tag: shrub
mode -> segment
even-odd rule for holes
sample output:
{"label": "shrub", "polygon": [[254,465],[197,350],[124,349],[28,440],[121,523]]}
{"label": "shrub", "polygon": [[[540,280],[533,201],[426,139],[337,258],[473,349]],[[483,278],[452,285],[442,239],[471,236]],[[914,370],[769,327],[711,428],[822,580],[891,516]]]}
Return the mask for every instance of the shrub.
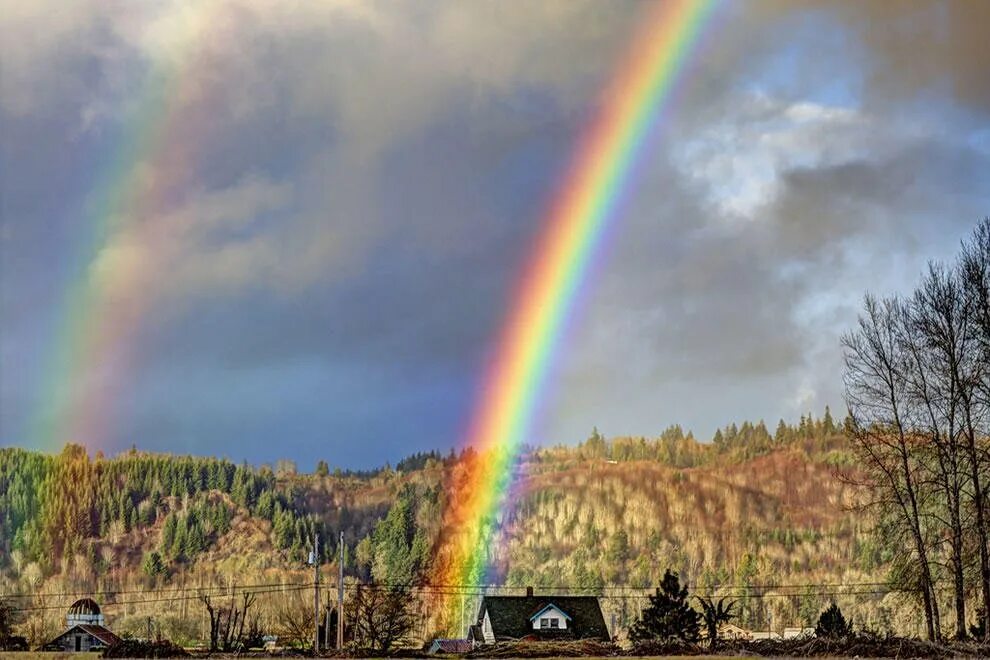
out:
{"label": "shrub", "polygon": [[850,635],[852,631],[851,625],[847,623],[837,604],[833,602],[830,606],[820,614],[815,631],[816,636],[823,638],[841,638]]}

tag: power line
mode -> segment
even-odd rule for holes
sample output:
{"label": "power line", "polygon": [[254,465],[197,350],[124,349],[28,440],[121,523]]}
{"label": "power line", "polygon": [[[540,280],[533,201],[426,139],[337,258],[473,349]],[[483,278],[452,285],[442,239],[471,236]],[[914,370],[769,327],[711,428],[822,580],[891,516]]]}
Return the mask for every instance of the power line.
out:
{"label": "power line", "polygon": [[[119,590],[111,589],[71,592],[44,592],[0,594],[0,598],[30,598],[100,596],[106,597],[124,594],[175,593],[220,591],[229,592],[232,587],[220,585],[213,586],[185,587],[150,589],[139,589]],[[292,587],[301,585],[312,586],[312,583],[257,583],[259,584],[234,585],[234,590],[240,590],[258,588]]]}
{"label": "power line", "polygon": [[[105,604],[105,607],[115,607],[132,605],[153,603],[157,604],[199,599],[203,594],[198,595],[176,596],[172,597],[144,599],[110,602]],[[285,589],[281,588],[277,589],[265,589],[246,591],[240,592],[252,595],[274,593],[282,593],[306,590],[312,588],[313,583],[298,585]],[[51,605],[47,606],[37,606],[18,608],[13,608],[14,611],[25,612],[51,610],[61,610],[65,609],[65,605]]]}
{"label": "power line", "polygon": [[[160,597],[108,602],[106,606],[112,607],[151,603],[164,603],[197,599],[205,595],[241,593],[268,594],[294,592],[314,587],[312,582],[298,583],[281,582],[226,586],[182,587],[167,589],[100,590],[72,592],[47,592],[4,594],[2,598],[54,598],[84,596],[111,597],[130,594],[162,594]],[[717,594],[737,599],[861,596],[897,593],[916,593],[919,589],[901,588],[885,582],[853,582],[849,583],[820,583],[760,585],[721,585],[695,590],[696,594],[701,593],[708,595]],[[345,590],[397,591],[436,596],[480,596],[499,595],[494,592],[510,590],[517,591],[522,587],[500,585],[462,584],[402,584],[349,582],[344,585]],[[655,587],[638,587],[619,585],[596,588],[561,585],[539,587],[540,591],[570,592],[614,600],[644,600],[649,598]],[[41,605],[14,609],[21,612],[64,609],[65,605]]]}

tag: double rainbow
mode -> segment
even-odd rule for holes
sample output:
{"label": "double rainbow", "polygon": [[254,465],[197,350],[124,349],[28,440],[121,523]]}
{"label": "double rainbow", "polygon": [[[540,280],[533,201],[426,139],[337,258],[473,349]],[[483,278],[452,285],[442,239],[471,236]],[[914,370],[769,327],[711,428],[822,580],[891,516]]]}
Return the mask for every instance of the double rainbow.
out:
{"label": "double rainbow", "polygon": [[519,283],[468,437],[468,445],[476,449],[478,458],[461,468],[449,492],[440,548],[431,582],[438,585],[478,585],[485,579],[494,518],[505,504],[519,450],[531,426],[534,409],[570,314],[590,265],[650,133],[656,125],[716,0],[667,0],[651,8],[630,51],[604,93],[601,111],[582,141],[545,220],[545,226]]}

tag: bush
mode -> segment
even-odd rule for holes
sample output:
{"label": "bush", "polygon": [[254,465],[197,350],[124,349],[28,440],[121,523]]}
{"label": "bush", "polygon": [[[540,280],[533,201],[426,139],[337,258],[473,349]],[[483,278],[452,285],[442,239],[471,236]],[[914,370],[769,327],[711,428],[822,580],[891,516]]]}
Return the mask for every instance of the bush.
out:
{"label": "bush", "polygon": [[188,657],[189,655],[184,649],[167,640],[162,640],[153,642],[136,640],[123,640],[104,650],[101,657],[108,658],[161,658]]}
{"label": "bush", "polygon": [[838,606],[833,602],[830,606],[820,614],[815,631],[816,636],[822,638],[836,639],[849,636],[852,632],[851,625],[847,623]]}

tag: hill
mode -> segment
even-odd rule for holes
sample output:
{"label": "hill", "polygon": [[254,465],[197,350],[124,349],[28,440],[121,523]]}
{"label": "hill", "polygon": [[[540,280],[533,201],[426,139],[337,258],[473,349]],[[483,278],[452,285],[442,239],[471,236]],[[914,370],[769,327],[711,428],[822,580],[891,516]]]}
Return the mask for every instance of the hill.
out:
{"label": "hill", "polygon": [[[362,473],[332,471],[324,461],[313,474],[300,474],[287,462],[257,468],[220,459],[147,454],[134,450],[112,458],[90,455],[72,444],[55,456],[8,448],[0,450],[0,592],[17,597],[27,633],[38,640],[58,628],[63,610],[77,593],[103,594],[104,608],[118,630],[144,632],[149,612],[177,642],[201,640],[204,610],[198,596],[252,589],[259,593],[258,626],[285,627],[288,619],[299,619],[301,639],[312,611],[311,572],[304,566],[314,532],[327,541],[319,551],[327,575],[335,574],[341,531],[347,581],[404,584],[430,568],[449,485],[477,457],[469,450],[459,455],[419,454],[390,467]],[[529,449],[521,456],[513,497],[498,521],[491,551],[490,584],[601,594],[609,623],[622,630],[637,614],[645,596],[668,567],[678,571],[695,593],[739,596],[743,607],[741,625],[756,628],[809,625],[828,601],[836,598],[858,623],[915,633],[915,616],[908,598],[863,584],[883,582],[888,560],[871,539],[869,522],[851,511],[855,492],[836,475],[837,466],[848,466],[845,437],[827,414],[820,421],[805,417],[797,427],[781,423],[772,437],[762,423],[728,426],[706,444],[673,426],[657,438],[603,438],[597,431],[579,446]],[[457,585],[463,594],[461,620],[469,619],[481,585]]]}

